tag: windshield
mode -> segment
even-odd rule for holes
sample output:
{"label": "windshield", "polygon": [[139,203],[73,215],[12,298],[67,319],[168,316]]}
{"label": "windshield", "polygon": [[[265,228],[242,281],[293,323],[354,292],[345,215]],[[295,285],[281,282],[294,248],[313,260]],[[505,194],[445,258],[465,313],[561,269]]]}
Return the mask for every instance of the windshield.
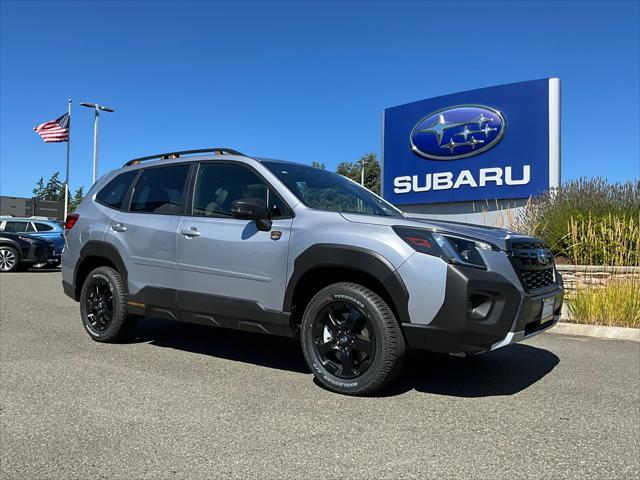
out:
{"label": "windshield", "polygon": [[311,208],[321,210],[339,212],[387,216],[401,216],[402,212],[368,190],[340,175],[313,167],[287,163],[266,161],[262,163],[270,170],[306,205]]}

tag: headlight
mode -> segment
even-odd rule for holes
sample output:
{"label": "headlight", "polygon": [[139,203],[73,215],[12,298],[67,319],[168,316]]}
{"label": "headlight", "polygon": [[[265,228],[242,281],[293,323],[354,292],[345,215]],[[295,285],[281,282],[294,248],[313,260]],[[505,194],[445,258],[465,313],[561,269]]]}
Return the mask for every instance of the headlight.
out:
{"label": "headlight", "polygon": [[418,252],[423,253],[441,258],[449,263],[486,269],[486,266],[478,250],[490,250],[498,248],[490,244],[484,242],[461,237],[415,228],[395,226],[393,229],[405,242]]}

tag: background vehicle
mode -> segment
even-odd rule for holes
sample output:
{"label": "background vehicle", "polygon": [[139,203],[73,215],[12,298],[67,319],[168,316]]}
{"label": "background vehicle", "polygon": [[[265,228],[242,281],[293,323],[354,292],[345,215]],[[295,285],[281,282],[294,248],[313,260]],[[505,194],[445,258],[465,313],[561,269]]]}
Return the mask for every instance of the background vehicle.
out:
{"label": "background vehicle", "polygon": [[42,263],[47,263],[53,255],[54,249],[53,242],[39,238],[12,232],[0,232],[0,272],[12,272],[18,270],[23,267],[31,266]]}
{"label": "background vehicle", "polygon": [[48,264],[53,267],[57,267],[60,263],[61,254],[65,244],[63,226],[63,222],[61,222],[43,217],[30,217],[26,218],[12,217],[0,217],[0,232],[8,232],[19,233],[40,238],[51,241],[54,246],[54,251],[52,257],[48,260]]}
{"label": "background vehicle", "polygon": [[218,148],[207,151],[178,152],[133,160],[96,183],[75,213],[66,219],[67,243],[62,259],[64,293],[79,301],[84,328],[97,341],[118,341],[134,327],[136,317],[146,315],[277,335],[299,336],[306,361],[321,385],[345,394],[368,394],[388,384],[400,370],[407,347],[447,353],[474,354],[505,346],[550,328],[559,318],[563,293],[562,283],[544,242],[502,229],[410,218],[384,200],[342,176],[295,163],[248,157],[229,149]]}

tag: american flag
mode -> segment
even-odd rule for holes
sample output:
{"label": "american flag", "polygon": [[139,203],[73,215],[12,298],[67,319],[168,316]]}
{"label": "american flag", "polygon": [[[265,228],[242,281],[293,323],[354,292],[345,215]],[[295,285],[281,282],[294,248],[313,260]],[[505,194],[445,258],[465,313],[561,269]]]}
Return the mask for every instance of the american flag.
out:
{"label": "american flag", "polygon": [[70,119],[69,114],[67,113],[55,120],[46,122],[34,127],[34,131],[41,136],[45,143],[58,142],[63,142],[68,141],[69,137]]}

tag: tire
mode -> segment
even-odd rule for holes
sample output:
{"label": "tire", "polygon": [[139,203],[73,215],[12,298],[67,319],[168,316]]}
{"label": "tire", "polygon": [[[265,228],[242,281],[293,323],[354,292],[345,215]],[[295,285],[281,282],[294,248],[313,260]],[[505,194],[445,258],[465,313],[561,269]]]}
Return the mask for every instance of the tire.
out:
{"label": "tire", "polygon": [[132,316],[128,315],[125,295],[126,291],[122,280],[118,272],[110,267],[103,266],[92,270],[86,278],[82,287],[80,302],[81,317],[85,329],[92,339],[99,342],[107,342],[112,343],[124,340],[130,336],[135,328],[137,318]]}
{"label": "tire", "polygon": [[14,272],[20,270],[20,256],[18,252],[15,248],[3,244],[0,248],[0,272]]}
{"label": "tire", "polygon": [[328,389],[342,394],[353,395],[368,395],[388,385],[402,369],[406,350],[404,338],[399,324],[392,311],[382,298],[372,291],[360,285],[352,283],[336,283],[321,290],[310,301],[304,313],[301,324],[301,341],[303,353],[309,367],[319,383]]}

